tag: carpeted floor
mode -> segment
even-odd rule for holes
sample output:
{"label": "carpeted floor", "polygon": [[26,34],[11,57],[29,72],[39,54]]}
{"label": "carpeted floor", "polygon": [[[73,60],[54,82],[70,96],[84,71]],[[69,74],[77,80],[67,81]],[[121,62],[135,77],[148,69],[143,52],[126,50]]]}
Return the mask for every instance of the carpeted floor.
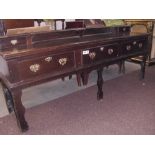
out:
{"label": "carpeted floor", "polygon": [[98,102],[96,99],[97,86],[93,86],[83,90],[74,93],[69,95],[41,105],[26,110],[26,120],[28,121],[30,129],[25,133],[21,133],[17,127],[15,118],[14,114],[4,117],[0,119],[0,134],[29,134],[27,135],[36,134],[48,134],[65,135],[72,134],[81,135],[90,134],[96,135],[101,134],[103,135],[108,134],[113,135],[136,134],[155,134],[155,66],[146,68],[146,75],[145,80],[141,81],[139,79],[139,72],[137,71],[105,82],[103,87],[104,93],[104,99]]}

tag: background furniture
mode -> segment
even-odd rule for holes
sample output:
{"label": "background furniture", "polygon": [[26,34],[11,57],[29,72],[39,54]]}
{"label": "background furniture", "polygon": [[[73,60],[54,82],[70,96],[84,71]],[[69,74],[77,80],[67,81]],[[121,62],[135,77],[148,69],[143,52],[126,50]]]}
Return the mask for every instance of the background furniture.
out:
{"label": "background furniture", "polygon": [[104,21],[105,26],[116,26],[125,25],[124,21],[121,19],[102,19],[103,23]]}
{"label": "background furniture", "polygon": [[76,19],[76,21],[84,22],[83,23],[84,27],[90,28],[97,27],[104,27],[105,26],[104,22],[100,19]]}
{"label": "background furniture", "polygon": [[84,28],[85,26],[84,22],[82,21],[69,21],[65,22],[66,24],[66,25],[65,29],[69,29],[78,28]]}
{"label": "background furniture", "polygon": [[5,35],[5,31],[4,24],[3,20],[0,19],[0,36],[1,36]]}
{"label": "background furniture", "polygon": [[63,29],[65,29],[65,19],[53,19],[54,21],[54,26],[56,31],[57,29],[57,22],[61,22],[62,28]]}
{"label": "background furniture", "polygon": [[[149,45],[150,46],[150,50],[147,61],[146,61],[148,65],[150,65],[155,64],[155,35],[154,24],[154,20],[142,19],[125,19],[124,21],[126,24],[131,26],[131,32],[145,33],[146,32],[151,33],[151,37]],[[142,60],[141,57],[137,57],[130,59],[134,62],[138,62],[137,63],[141,61]]]}
{"label": "background furniture", "polygon": [[[34,20],[32,19],[1,19],[0,22],[0,30],[1,34],[5,35],[4,34],[5,32],[6,35],[8,29],[20,28],[29,27],[33,27],[34,25]],[[2,32],[3,32],[4,32],[3,34]]]}

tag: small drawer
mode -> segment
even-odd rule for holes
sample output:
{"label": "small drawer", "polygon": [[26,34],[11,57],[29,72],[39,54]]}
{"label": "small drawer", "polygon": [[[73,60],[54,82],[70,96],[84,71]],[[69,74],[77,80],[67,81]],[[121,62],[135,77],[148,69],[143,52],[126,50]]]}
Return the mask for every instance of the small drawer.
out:
{"label": "small drawer", "polygon": [[142,50],[146,48],[146,40],[138,40],[135,48],[138,50]]}
{"label": "small drawer", "polygon": [[145,49],[146,45],[146,40],[135,40],[128,42],[124,44],[123,45],[123,52],[126,52],[123,54],[128,53],[141,52]]}
{"label": "small drawer", "polygon": [[98,48],[90,48],[92,49],[88,49],[82,50],[82,54],[83,64],[88,64],[95,63],[95,62],[100,60],[100,53]]}
{"label": "small drawer", "polygon": [[18,68],[20,80],[24,80],[30,78],[31,78],[45,74],[49,74],[51,73],[58,74],[64,71],[64,70],[73,69],[74,67],[74,61],[75,63],[74,56],[74,52],[70,52],[72,53],[68,53],[56,55],[49,55],[45,57],[41,57],[33,59],[24,60],[19,62],[18,64]]}
{"label": "small drawer", "polygon": [[111,58],[119,56],[118,55],[118,51],[119,53],[118,48],[118,44],[114,44],[110,45],[107,45],[105,46],[103,51],[101,52],[102,54],[102,58]]}
{"label": "small drawer", "polygon": [[123,27],[119,27],[118,30],[119,33],[130,33],[130,26],[121,26]]}
{"label": "small drawer", "polygon": [[109,58],[117,57],[118,55],[118,44],[107,44],[109,45],[104,45],[99,47],[88,49],[82,51],[83,57],[83,64],[89,64],[94,63],[100,61],[104,61],[106,59],[111,59]]}
{"label": "small drawer", "polygon": [[0,50],[8,49],[19,48],[26,47],[27,43],[26,38],[26,36],[21,36],[15,37],[14,35],[14,37],[0,38]]}

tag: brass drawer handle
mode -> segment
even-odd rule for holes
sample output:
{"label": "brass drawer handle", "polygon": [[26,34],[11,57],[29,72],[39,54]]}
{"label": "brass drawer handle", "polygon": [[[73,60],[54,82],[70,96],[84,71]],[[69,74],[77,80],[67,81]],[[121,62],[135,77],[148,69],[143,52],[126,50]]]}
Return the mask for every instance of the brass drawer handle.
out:
{"label": "brass drawer handle", "polygon": [[140,43],[138,44],[139,48],[142,48],[144,46],[142,45],[144,44]]}
{"label": "brass drawer handle", "polygon": [[104,47],[100,47],[100,51],[103,51],[104,49]]}
{"label": "brass drawer handle", "polygon": [[138,43],[135,41],[134,40],[133,45],[136,45]]}
{"label": "brass drawer handle", "polygon": [[126,30],[125,26],[123,29],[124,33]]}
{"label": "brass drawer handle", "polygon": [[108,54],[110,55],[115,51],[113,49],[108,49]]}
{"label": "brass drawer handle", "polygon": [[52,61],[52,57],[46,57],[45,60],[47,62],[51,62]]}
{"label": "brass drawer handle", "polygon": [[18,42],[17,40],[11,40],[10,43],[15,46]]}
{"label": "brass drawer handle", "polygon": [[62,59],[58,59],[60,60],[58,61],[60,65],[64,66],[67,62],[67,58],[60,58]]}
{"label": "brass drawer handle", "polygon": [[92,60],[96,57],[96,53],[94,52],[93,52],[89,53],[90,60],[91,58]]}
{"label": "brass drawer handle", "polygon": [[131,49],[131,45],[127,45],[126,48],[129,52]]}
{"label": "brass drawer handle", "polygon": [[40,68],[40,65],[38,64],[34,64],[30,66],[30,69],[31,71],[36,73]]}

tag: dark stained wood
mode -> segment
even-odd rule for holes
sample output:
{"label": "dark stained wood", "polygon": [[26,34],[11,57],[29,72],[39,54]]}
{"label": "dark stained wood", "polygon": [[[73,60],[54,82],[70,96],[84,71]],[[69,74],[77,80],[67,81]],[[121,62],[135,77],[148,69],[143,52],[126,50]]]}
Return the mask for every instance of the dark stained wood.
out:
{"label": "dark stained wood", "polygon": [[97,99],[99,100],[103,99],[103,92],[102,88],[103,84],[103,77],[102,76],[103,68],[101,68],[97,70],[98,79],[97,80],[98,91],[97,94]]}
{"label": "dark stained wood", "polygon": [[78,87],[79,86],[81,86],[81,74],[79,73],[76,74],[77,80]]}
{"label": "dark stained wood", "polygon": [[126,61],[122,60],[118,62],[119,70],[119,75],[121,73],[125,74],[125,62]]}
{"label": "dark stained wood", "polygon": [[22,91],[19,89],[14,89],[16,90],[12,90],[11,93],[13,100],[14,110],[17,120],[18,125],[23,133],[24,131],[28,130],[29,127],[26,121],[24,116],[25,112],[25,109],[21,101],[21,99]]}
{"label": "dark stained wood", "polygon": [[87,85],[88,84],[89,72],[91,71],[85,71],[81,73],[81,78],[83,85]]}
{"label": "dark stained wood", "polygon": [[147,56],[144,55],[142,58],[142,60],[140,64],[141,66],[140,79],[144,79],[145,75],[145,69]]}
{"label": "dark stained wood", "polygon": [[5,37],[1,37],[0,39],[0,43],[1,47],[0,45],[0,50],[5,50],[9,49],[7,50],[13,49],[17,49],[26,48],[27,46],[27,36],[25,35],[21,35],[19,36],[15,36]]}
{"label": "dark stained wood", "polygon": [[[73,74],[77,74],[77,81],[79,86],[83,84],[84,85],[88,84],[89,73],[93,70],[97,70],[98,76],[97,84],[98,88],[97,98],[102,100],[103,96],[102,86],[103,84],[102,72],[102,68],[112,64],[119,64],[123,67],[124,60],[137,56],[143,56],[143,60],[141,64],[141,77],[144,78],[145,68],[145,59],[147,58],[149,46],[148,41],[150,37],[150,33],[138,34],[134,33],[130,33],[130,26],[119,26],[117,27],[113,27],[85,28],[66,30],[46,32],[28,33],[29,34],[20,35],[6,36],[0,37],[0,79],[10,93],[9,93],[12,98],[13,104],[13,108],[21,131],[25,131],[28,130],[28,125],[24,117],[25,109],[21,101],[21,95],[22,89],[35,85],[39,84],[60,78],[64,79],[63,78],[67,76],[71,77]],[[124,68],[120,68],[120,71],[124,71]]]}

